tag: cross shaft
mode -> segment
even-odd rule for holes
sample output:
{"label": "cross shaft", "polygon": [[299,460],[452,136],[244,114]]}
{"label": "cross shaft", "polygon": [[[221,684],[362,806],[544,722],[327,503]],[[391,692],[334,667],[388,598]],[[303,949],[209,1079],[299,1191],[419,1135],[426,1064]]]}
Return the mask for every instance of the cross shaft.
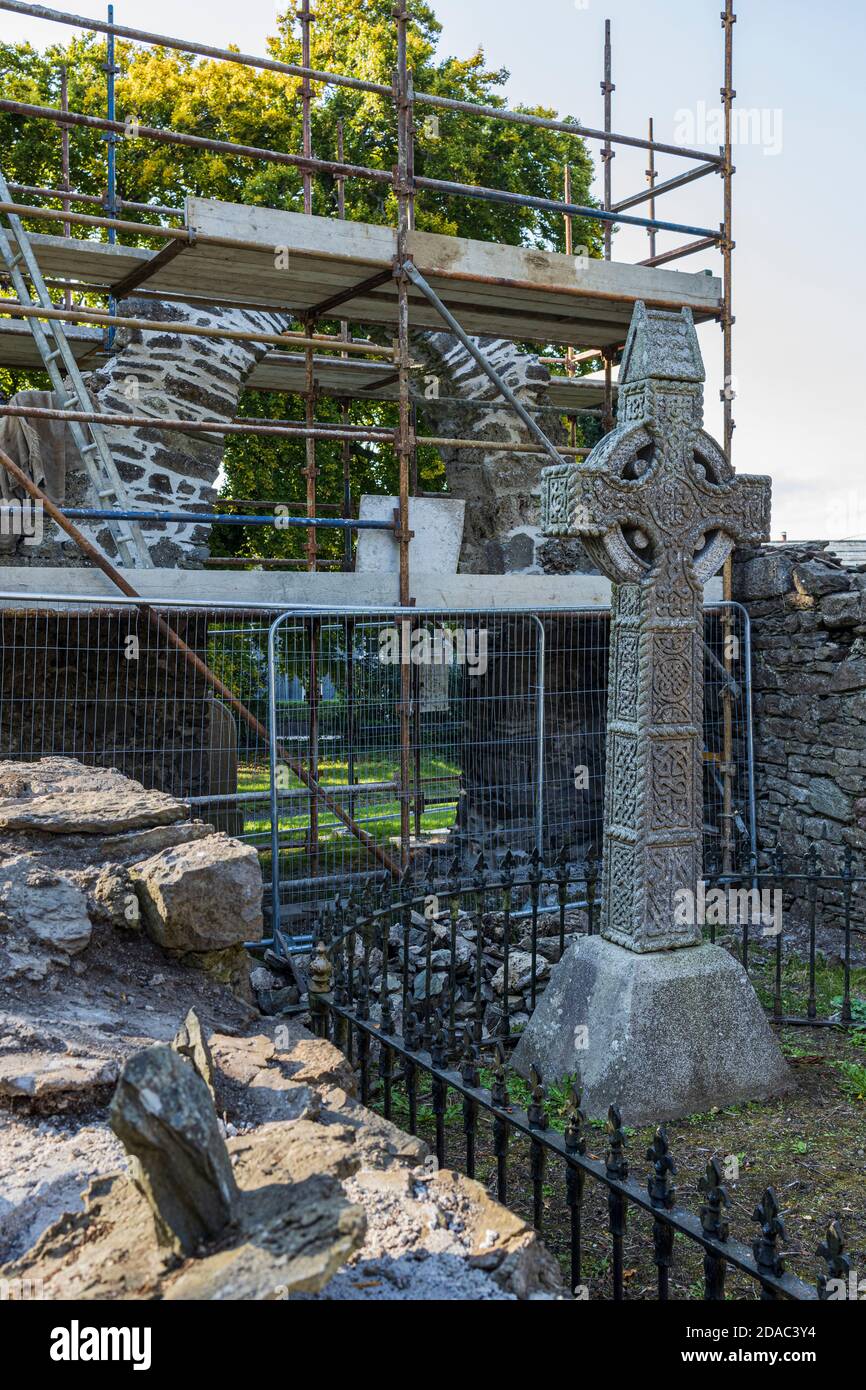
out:
{"label": "cross shaft", "polygon": [[638,303],[621,365],[617,424],[584,462],[546,469],[543,475],[543,529],[550,535],[579,536],[601,570],[614,582],[607,719],[602,936],[640,953],[698,944],[701,924],[678,920],[678,891],[696,891],[702,872],[703,776],[703,584],[721,568],[736,543],[756,543],[768,537],[771,480],[761,477],[736,477],[720,447],[702,428],[704,369],[690,312],[649,311]]}

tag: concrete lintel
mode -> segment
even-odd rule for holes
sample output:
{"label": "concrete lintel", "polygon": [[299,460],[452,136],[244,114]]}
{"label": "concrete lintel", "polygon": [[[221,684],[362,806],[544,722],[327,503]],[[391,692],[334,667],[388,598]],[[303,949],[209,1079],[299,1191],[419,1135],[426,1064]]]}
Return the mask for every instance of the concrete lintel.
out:
{"label": "concrete lintel", "polygon": [[[265,571],[159,570],[127,572],[129,580],[147,600],[265,605],[277,609],[311,605],[373,609],[398,605],[398,574],[321,573],[314,575]],[[452,575],[416,574],[412,576],[412,595],[418,608],[487,609],[525,608],[534,611],[550,608],[607,610],[610,606],[611,584],[605,577],[588,575]],[[2,566],[0,572],[0,606],[7,609],[25,605],[33,595],[55,595],[57,607],[78,598],[122,598],[114,586],[100,571],[89,569]],[[721,579],[713,579],[705,588],[705,603],[712,604],[722,600]]]}

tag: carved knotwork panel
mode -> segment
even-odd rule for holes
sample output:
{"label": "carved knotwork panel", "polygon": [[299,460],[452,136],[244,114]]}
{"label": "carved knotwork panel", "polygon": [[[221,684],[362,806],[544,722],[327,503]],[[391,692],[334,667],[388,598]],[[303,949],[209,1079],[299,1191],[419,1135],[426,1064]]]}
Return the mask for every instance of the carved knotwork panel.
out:
{"label": "carved knotwork panel", "polygon": [[617,733],[612,736],[608,755],[612,764],[612,797],[611,814],[615,823],[630,829],[636,828],[639,783],[638,744],[636,738],[622,733]]}
{"label": "carved knotwork panel", "polygon": [[565,535],[572,534],[572,518],[573,504],[577,489],[577,479],[576,470],[571,466],[560,468],[550,468],[544,470],[542,478],[542,529],[548,535]]}
{"label": "carved knotwork panel", "polygon": [[655,739],[651,743],[649,764],[650,830],[681,829],[694,830],[696,809],[694,804],[696,747],[693,739]]}
{"label": "carved knotwork panel", "polygon": [[686,845],[656,846],[649,849],[646,860],[647,901],[646,920],[646,932],[649,937],[670,937],[677,903],[676,892],[685,889],[695,892],[697,869],[693,847]]}
{"label": "carved knotwork panel", "polygon": [[617,585],[615,592],[615,610],[618,617],[625,619],[640,617],[640,610],[641,591],[637,585]]}
{"label": "carved knotwork panel", "polygon": [[618,719],[632,721],[637,718],[638,706],[640,632],[636,629],[624,629],[617,632],[614,638],[615,652],[614,688],[611,694],[613,716]]}
{"label": "carved knotwork panel", "polygon": [[741,518],[739,533],[743,539],[759,543],[769,534],[771,521],[771,504],[772,496],[768,479],[741,475],[737,480],[736,485],[739,489],[738,500]]}
{"label": "carved knotwork panel", "polygon": [[652,674],[650,719],[653,724],[683,725],[691,723],[695,716],[694,703],[694,640],[692,632],[688,629],[671,632],[654,632],[652,639]]}
{"label": "carved knotwork panel", "polygon": [[655,384],[648,393],[653,425],[661,433],[690,432],[701,426],[703,413],[700,392],[696,393],[693,385],[676,385],[672,383],[666,383],[662,386]]}
{"label": "carved knotwork panel", "polygon": [[650,515],[661,532],[673,537],[697,524],[702,513],[694,488],[685,479],[669,473],[656,484],[649,501]]}
{"label": "carved knotwork panel", "polygon": [[619,931],[630,936],[634,933],[635,847],[622,841],[610,840],[606,847],[605,875],[606,913],[616,925]]}
{"label": "carved knotwork panel", "polygon": [[649,413],[649,391],[644,385],[632,388],[621,388],[617,416],[620,425],[629,425],[642,423]]}
{"label": "carved knotwork panel", "polygon": [[660,565],[656,581],[651,587],[648,600],[652,616],[660,621],[685,620],[694,616],[702,603],[702,595],[700,589],[696,587],[682,557],[672,554],[664,556],[664,562]]}

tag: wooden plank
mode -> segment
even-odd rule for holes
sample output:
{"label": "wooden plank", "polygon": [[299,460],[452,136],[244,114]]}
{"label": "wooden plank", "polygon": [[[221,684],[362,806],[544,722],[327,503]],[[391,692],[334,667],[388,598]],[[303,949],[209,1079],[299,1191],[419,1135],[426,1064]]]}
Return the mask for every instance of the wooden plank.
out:
{"label": "wooden plank", "polygon": [[43,275],[75,278],[89,284],[107,287],[153,257],[154,253],[147,250],[46,234],[29,233]]}
{"label": "wooden plank", "polygon": [[[337,292],[342,292],[361,282],[359,266],[290,253],[289,267],[278,271],[270,264],[275,250],[269,243],[261,252],[223,248],[206,244],[194,248],[194,262],[187,256],[185,264],[159,271],[150,282],[151,288],[182,295],[194,276],[196,293],[229,295],[232,300],[262,301],[302,310]],[[585,323],[591,317],[602,329],[605,324],[616,325],[618,333],[629,320],[630,306],[576,293],[568,302],[540,305],[537,292],[530,286],[510,289],[507,307],[509,317],[519,314],[524,320],[541,317],[547,330],[561,322],[568,324],[578,312]],[[479,282],[445,279],[431,273],[431,284],[445,296],[457,312],[502,314],[502,289]],[[377,321],[391,323],[396,309],[396,290],[385,287],[354,298],[345,305],[359,318],[371,316]],[[439,321],[422,296],[413,291],[413,304],[433,322]]]}
{"label": "wooden plank", "polygon": [[[370,388],[378,376],[386,380],[393,377],[393,368],[389,363],[362,362],[317,356],[314,360],[316,381],[323,393],[351,396],[355,390]],[[254,389],[302,393],[305,383],[305,359],[301,353],[287,353],[274,348],[253,370],[248,384]],[[601,407],[604,399],[604,382],[591,378],[552,377],[547,402],[568,413]],[[392,380],[379,393],[382,399],[397,400],[397,384]]]}
{"label": "wooden plank", "polygon": [[[355,390],[369,387],[379,376],[387,381],[394,377],[394,367],[391,363],[371,362],[314,356],[315,377],[320,390],[325,394],[351,395]],[[253,369],[248,384],[252,389],[285,391],[292,393],[302,393],[305,388],[305,356],[299,353],[286,353],[274,348]],[[382,399],[397,400],[397,385],[392,381],[382,392]]]}
{"label": "wooden plank", "polygon": [[[707,313],[717,308],[721,292],[720,280],[712,276],[568,256],[564,254],[417,231],[410,234],[408,249],[422,275],[493,282],[501,289],[509,287],[502,282],[523,283],[539,294],[623,294],[635,299],[669,299]],[[201,233],[257,241],[270,248],[285,247],[291,256],[325,257],[367,266],[372,270],[386,268],[396,254],[396,230],[364,223],[308,216],[279,209],[259,208],[191,197],[187,202],[187,223]]]}
{"label": "wooden plank", "polygon": [[[30,329],[25,321],[9,319],[0,319],[0,366],[17,369],[42,369],[42,362]],[[77,361],[83,366],[90,366],[89,358],[97,357],[102,345],[102,335],[99,329],[92,329],[66,324],[65,329],[67,338]],[[93,366],[98,365],[94,360]]]}
{"label": "wooden plank", "polygon": [[[410,249],[419,268],[469,332],[582,347],[617,345],[625,340],[635,301],[691,307],[698,322],[719,313],[720,282],[713,276],[570,257],[555,253],[418,232],[411,234]],[[391,228],[194,198],[187,201],[187,222],[205,237],[185,254],[158,268],[147,282],[151,294],[190,295],[219,303],[257,303],[300,316],[312,306],[389,268],[396,252],[396,232]],[[67,276],[87,284],[107,286],[121,281],[154,259],[156,252],[38,234],[32,238],[43,270],[50,277]],[[348,300],[339,311],[350,322],[378,324],[394,331],[397,323],[397,290],[387,285]],[[412,323],[419,328],[441,327],[436,311],[413,291],[411,299]],[[210,244],[208,236],[252,243],[241,248]],[[274,259],[278,250],[288,257],[287,269],[279,269]]]}
{"label": "wooden plank", "polygon": [[[148,291],[157,298],[162,291],[183,300],[185,294],[216,303],[263,303],[297,316],[323,296],[355,281],[329,275],[327,281],[304,276],[295,281],[288,272],[263,274],[239,252],[232,257],[213,257],[213,248],[201,247],[172,263],[148,281]],[[530,319],[521,299],[513,307],[492,298],[489,312],[485,304],[468,307],[458,293],[452,302],[468,331],[543,343],[559,342],[581,348],[624,342],[630,319],[631,305],[612,310],[600,300],[572,301],[567,314]],[[92,287],[107,287],[148,260],[152,253],[138,249],[133,254],[107,245],[36,236],[32,240],[44,274],[50,278],[67,278]],[[396,326],[396,297],[385,291],[348,302],[341,311],[350,322],[379,324],[393,331]],[[412,320],[415,327],[439,329],[442,321],[426,300],[412,296]],[[447,295],[450,286],[443,282],[438,288]]]}
{"label": "wooden plank", "polygon": [[[378,376],[387,381],[393,377],[393,367],[389,363],[348,360],[317,355],[314,360],[316,378],[322,393],[349,396],[360,390],[370,397],[374,394],[372,386]],[[305,383],[305,360],[303,354],[271,349],[263,360],[254,367],[248,385],[254,389],[302,393]],[[39,368],[42,364],[32,335],[26,323],[14,319],[0,320],[0,366],[21,369]],[[552,377],[548,402],[566,412],[599,407],[603,401],[603,383],[589,378]],[[65,325],[66,334],[78,361],[88,368],[97,366],[101,358],[102,334],[98,328]],[[397,384],[391,379],[379,394],[381,399],[397,400]]]}

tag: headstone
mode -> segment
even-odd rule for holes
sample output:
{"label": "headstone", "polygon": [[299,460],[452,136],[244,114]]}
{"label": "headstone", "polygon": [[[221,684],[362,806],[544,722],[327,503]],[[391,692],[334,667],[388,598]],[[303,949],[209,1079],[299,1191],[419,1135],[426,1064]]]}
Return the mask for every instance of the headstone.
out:
{"label": "headstone", "polygon": [[208,779],[208,795],[219,799],[205,808],[206,819],[217,829],[239,839],[244,834],[244,814],[237,801],[222,799],[236,797],[238,790],[238,734],[235,719],[229,707],[214,697],[209,701]]}
{"label": "headstone", "polygon": [[[604,824],[604,864],[601,938],[580,941],[558,967],[557,975],[573,979],[569,990],[550,988],[520,1042],[514,1062],[526,1072],[531,1064],[593,1078],[592,1093],[583,1097],[589,1114],[605,1114],[610,1103],[624,1104],[626,1122],[638,1123],[698,1109],[710,1092],[718,1104],[784,1089],[788,1073],[743,969],[719,962],[720,947],[702,946],[702,924],[683,910],[688,893],[696,903],[702,872],[703,584],[721,568],[736,543],[757,544],[768,536],[770,518],[770,479],[735,475],[720,447],[702,428],[704,369],[691,315],[649,310],[637,304],[620,370],[618,424],[585,461],[544,470],[543,525],[551,536],[578,537],[613,585]],[[690,947],[676,971],[660,956],[656,973],[666,986],[656,991],[638,957]],[[731,1060],[720,1076],[702,1073],[712,1062],[701,1042],[708,1034]],[[686,1087],[674,1085],[673,1061],[689,1058]],[[644,1010],[657,1011],[664,1000],[664,1015],[647,1036]],[[610,1008],[612,984],[619,1008]]]}

